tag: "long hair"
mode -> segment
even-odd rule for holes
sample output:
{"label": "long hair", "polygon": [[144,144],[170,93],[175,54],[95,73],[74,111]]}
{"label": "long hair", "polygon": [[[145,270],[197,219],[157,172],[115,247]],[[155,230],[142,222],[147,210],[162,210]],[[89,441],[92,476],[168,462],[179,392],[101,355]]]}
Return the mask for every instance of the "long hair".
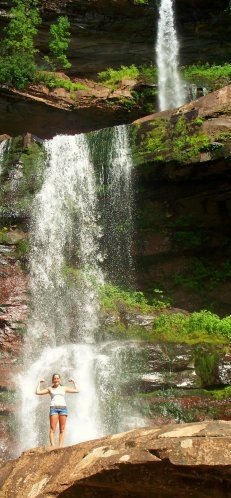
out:
{"label": "long hair", "polygon": [[[61,377],[59,373],[56,372],[52,374],[52,386],[53,384],[54,377],[57,376],[55,375],[59,376],[60,380],[61,378]],[[60,385],[63,385],[61,383],[60,381]]]}

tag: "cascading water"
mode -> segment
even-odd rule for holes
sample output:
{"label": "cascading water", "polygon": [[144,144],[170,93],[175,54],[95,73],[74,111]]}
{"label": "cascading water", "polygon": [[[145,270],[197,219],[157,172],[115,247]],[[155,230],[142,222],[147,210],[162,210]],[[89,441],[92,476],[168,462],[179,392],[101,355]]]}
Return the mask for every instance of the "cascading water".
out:
{"label": "cascading water", "polygon": [[178,69],[179,47],[174,21],[173,0],[161,0],[159,12],[158,30],[156,48],[156,54],[158,73],[159,105],[161,111],[181,106],[185,101],[185,95],[183,83],[180,77]]}
{"label": "cascading water", "polygon": [[133,283],[134,277],[132,251],[133,227],[133,190],[132,173],[133,167],[128,140],[128,135],[126,126],[119,126],[114,128],[113,139],[112,141],[107,183],[108,184],[107,205],[107,238],[109,250],[108,266],[109,272],[109,276],[117,283],[129,286]]}
{"label": "cascading water", "polygon": [[134,202],[133,169],[127,127],[124,125],[115,127],[110,130],[100,130],[97,135],[97,140],[98,144],[109,140],[110,146],[107,151],[106,158],[106,165],[101,163],[100,168],[100,184],[104,189],[102,216],[102,222],[104,225],[105,236],[103,240],[103,245],[105,253],[106,269],[107,278],[115,284],[130,287],[134,284],[134,273],[132,253],[133,231],[134,233],[133,220]]}
{"label": "cascading water", "polygon": [[[94,346],[90,345],[94,340],[94,334],[98,327],[98,304],[96,288],[103,279],[98,264],[99,253],[98,242],[100,231],[97,221],[97,205],[94,171],[90,158],[86,139],[83,134],[74,137],[59,136],[45,143],[47,155],[47,166],[43,186],[35,199],[32,218],[31,277],[32,311],[25,346],[25,356],[24,360],[26,372],[21,378],[22,392],[22,436],[21,449],[43,443],[47,436],[43,426],[45,404],[33,395],[35,386],[39,378],[44,376],[49,383],[52,370],[58,370],[65,381],[69,375],[76,378],[85,385],[78,396],[78,404],[81,404],[81,414],[85,416],[81,423],[79,410],[70,410],[75,414],[76,420],[72,421],[73,427],[78,427],[78,437],[74,430],[68,431],[70,443],[99,435],[97,408],[97,399],[93,380]],[[73,394],[70,404],[76,404]],[[87,422],[91,412],[91,422]],[[75,344],[82,341],[86,344]]]}
{"label": "cascading water", "polygon": [[[123,271],[124,275],[131,276],[132,272],[131,243],[132,211],[131,163],[126,127],[117,127],[108,143],[107,165],[100,166],[101,182],[97,185],[87,138],[83,135],[73,136],[57,136],[53,140],[45,142],[47,157],[43,186],[35,198],[33,207],[30,268],[31,272],[31,292],[32,308],[25,345],[24,363],[25,371],[21,376],[22,405],[20,426],[21,440],[19,451],[46,443],[48,430],[48,397],[35,397],[34,392],[39,378],[43,377],[50,383],[51,374],[58,370],[64,384],[70,376],[76,379],[80,387],[80,394],[68,396],[69,416],[65,444],[72,444],[108,433],[131,428],[137,425],[143,425],[143,420],[136,418],[127,404],[115,403],[115,384],[119,393],[124,383],[128,357],[131,364],[130,375],[133,380],[139,373],[137,358],[139,354],[135,346],[128,343],[121,344],[117,342],[97,343],[95,337],[99,327],[99,306],[97,290],[104,280],[101,268],[100,238],[104,240],[109,249],[114,244],[113,252],[107,255],[110,260],[115,255],[113,265],[108,262],[111,278]],[[102,176],[107,183],[103,206],[107,218],[102,231],[99,204],[96,193],[102,186]],[[98,131],[94,137],[100,150],[100,139]],[[125,264],[122,257],[125,253]],[[116,230],[122,226],[124,230]],[[117,235],[122,233],[122,239]]]}

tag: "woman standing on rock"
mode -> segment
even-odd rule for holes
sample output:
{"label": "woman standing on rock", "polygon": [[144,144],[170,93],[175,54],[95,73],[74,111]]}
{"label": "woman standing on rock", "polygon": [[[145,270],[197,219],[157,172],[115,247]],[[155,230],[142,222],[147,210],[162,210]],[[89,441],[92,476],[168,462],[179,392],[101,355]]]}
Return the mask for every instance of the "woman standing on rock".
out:
{"label": "woman standing on rock", "polygon": [[59,447],[63,446],[63,442],[65,433],[65,429],[68,412],[65,397],[65,393],[78,393],[79,391],[78,387],[73,379],[69,379],[69,382],[72,382],[74,384],[74,388],[67,387],[61,385],[60,375],[55,372],[52,376],[52,385],[47,388],[43,389],[40,388],[40,383],[46,382],[42,378],[38,384],[36,391],[36,395],[41,395],[50,394],[51,398],[50,409],[50,428],[49,437],[51,446],[54,446],[54,439],[56,428],[59,421]]}

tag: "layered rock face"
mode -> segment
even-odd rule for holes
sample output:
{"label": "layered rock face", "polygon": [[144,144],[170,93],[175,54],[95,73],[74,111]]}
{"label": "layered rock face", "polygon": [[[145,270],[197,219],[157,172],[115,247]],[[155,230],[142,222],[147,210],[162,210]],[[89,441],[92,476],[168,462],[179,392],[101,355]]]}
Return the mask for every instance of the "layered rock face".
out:
{"label": "layered rock face", "polygon": [[[137,208],[137,237],[136,251],[139,287],[146,290],[155,288],[164,290],[173,300],[174,305],[190,311],[211,305],[220,313],[228,314],[230,310],[229,271],[228,259],[230,252],[229,235],[230,199],[229,165],[230,159],[230,120],[229,116],[230,96],[230,86],[176,110],[149,116],[132,127],[134,161],[139,153],[135,171],[138,195]],[[0,430],[9,444],[10,436],[11,414],[16,406],[13,390],[17,373],[23,326],[26,320],[26,290],[27,286],[26,263],[20,253],[20,242],[26,242],[31,205],[36,191],[40,188],[44,163],[44,152],[41,139],[33,141],[30,134],[23,138],[13,139],[6,159],[2,165],[1,202],[2,206],[1,219],[2,226],[0,251],[1,255],[2,295],[0,316],[3,363],[1,373],[1,409],[3,416]],[[156,389],[187,388],[200,388],[200,381],[192,364],[195,356],[193,348],[185,349],[185,358],[180,358],[183,354],[181,347],[170,348],[156,344],[147,348],[149,363],[141,390],[148,393]],[[180,150],[185,160],[185,149],[169,149],[167,158],[157,159],[160,150],[147,150],[146,145],[155,130],[159,130],[159,147],[163,145],[160,138],[169,125],[174,134],[180,121],[182,127],[181,135],[187,144],[188,124],[199,129],[199,133],[206,133],[211,143],[205,151],[196,149],[186,162],[178,154]],[[214,411],[189,414],[189,409],[192,405],[190,395],[182,400],[186,420],[196,420],[210,416],[230,419],[230,403],[222,400],[220,413],[217,401],[211,400]],[[230,383],[230,352],[227,347],[226,351],[221,351],[219,369],[215,385]],[[154,317],[139,317],[122,314],[119,320],[129,328],[136,325],[151,328]],[[166,414],[153,408],[165,403],[160,396],[157,403],[153,397],[148,423],[150,423],[150,413],[153,419],[158,417],[161,424]],[[182,419],[182,409],[170,398],[169,421]],[[123,395],[134,395],[134,386],[126,385]],[[13,454],[8,443],[9,454],[2,447],[4,458]],[[110,339],[111,328],[108,321],[104,326]],[[199,394],[195,403],[198,407]],[[9,369],[13,375],[7,376]]]}
{"label": "layered rock face", "polygon": [[[70,58],[73,65],[72,72],[79,74],[95,75],[106,67],[117,67],[122,64],[129,65],[133,63],[137,65],[148,64],[154,60],[154,41],[156,37],[158,10],[156,2],[152,0],[143,5],[137,3],[133,0],[80,0],[54,1],[39,1],[43,17],[43,24],[40,30],[37,42],[42,52],[46,53],[47,47],[49,24],[59,15],[67,14],[71,22],[72,41],[70,48]],[[182,65],[190,64],[198,61],[204,62],[219,63],[228,61],[227,51],[231,49],[230,40],[230,20],[228,12],[228,0],[222,0],[218,3],[209,1],[181,0],[176,2],[176,14],[181,47],[181,61]],[[2,26],[5,25],[7,14],[12,2],[0,2],[0,18]]]}
{"label": "layered rock face", "polygon": [[[60,1],[39,2],[43,21],[36,42],[40,52],[40,63],[48,48],[48,36],[50,23],[55,21],[58,15],[68,15],[71,23],[71,43],[68,56],[72,64],[69,75],[84,77],[96,78],[98,73],[106,68],[134,64],[138,66],[155,63],[154,47],[158,17],[158,8],[156,2],[152,0],[145,4],[136,4],[134,0],[70,0]],[[28,92],[12,94],[5,88],[0,91],[0,132],[16,136],[28,131],[41,138],[49,138],[59,133],[78,133],[129,122],[144,114],[139,106],[127,107],[121,103],[128,93],[127,87],[121,93],[121,102],[113,94],[108,97],[98,88],[91,92],[77,92],[75,100],[65,98],[65,89],[50,91],[46,88],[35,88]],[[227,54],[231,47],[230,15],[227,1],[209,3],[208,1],[180,0],[175,6],[181,50],[180,55],[180,65],[186,65],[200,61],[221,64],[228,60]],[[11,2],[0,2],[0,29],[6,25]],[[44,107],[43,102],[49,103],[50,108]],[[35,97],[37,101],[32,103],[30,99]],[[64,109],[71,111],[66,113]]]}
{"label": "layered rock face", "polygon": [[190,496],[194,498],[228,498],[231,481],[231,422],[216,421],[180,426],[172,425],[134,430],[129,432],[110,436],[97,440],[62,449],[52,450],[41,448],[26,452],[17,460],[3,464],[0,470],[1,492],[1,498],[55,497],[70,498],[78,497],[99,498],[107,497],[114,498],[126,497],[137,498],[146,497],[170,498]]}
{"label": "layered rock face", "polygon": [[[67,14],[72,22],[72,31],[73,37],[70,49],[70,54],[74,72],[94,75],[106,67],[117,67],[122,64],[129,65],[133,63],[137,65],[148,64],[154,60],[154,44],[156,37],[158,14],[157,2],[152,0],[143,5],[136,4],[135,0],[93,0],[87,1],[71,0],[67,2],[41,2],[44,9],[44,26],[39,39],[42,47],[46,39],[47,26],[52,18],[59,12]],[[187,0],[176,1],[176,14],[181,47],[181,63],[185,65],[200,61],[216,62],[227,61],[227,50],[230,46],[230,23],[227,15],[228,1],[222,0],[219,5],[215,2]]]}
{"label": "layered rock face", "polygon": [[[154,114],[135,122],[140,125],[137,141],[143,154],[138,171],[138,184],[140,190],[138,220],[139,242],[137,248],[137,266],[140,270],[139,275],[140,284],[146,289],[153,281],[153,288],[165,288],[174,298],[174,304],[184,309],[193,310],[213,305],[213,309],[222,314],[230,314],[230,275],[228,270],[230,254],[230,233],[229,229],[230,209],[230,112],[231,86],[224,88],[183,106],[177,110]],[[200,122],[196,140],[209,135],[211,142],[210,146],[201,147],[201,152],[190,151],[186,158],[185,153],[190,139],[188,129]],[[154,142],[153,151],[146,149],[147,143],[143,137],[148,137],[148,148]],[[180,125],[182,129],[179,136],[177,130]]]}

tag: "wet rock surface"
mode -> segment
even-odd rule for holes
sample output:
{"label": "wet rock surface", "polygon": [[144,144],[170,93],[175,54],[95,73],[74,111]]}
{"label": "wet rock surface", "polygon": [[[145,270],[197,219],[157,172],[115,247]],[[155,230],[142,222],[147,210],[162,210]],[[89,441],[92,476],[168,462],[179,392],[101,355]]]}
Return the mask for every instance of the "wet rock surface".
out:
{"label": "wet rock surface", "polygon": [[[141,203],[138,208],[144,211],[145,227],[141,226],[138,237],[137,252],[140,286],[153,281],[156,288],[161,288],[164,279],[171,284],[174,274],[187,268],[191,257],[198,257],[202,254],[209,259],[213,248],[213,261],[216,266],[228,255],[229,246],[228,239],[229,203],[229,156],[212,161],[209,157],[203,164],[181,165],[159,165],[147,162],[139,176],[143,190]],[[197,390],[201,387],[200,377],[194,369],[195,350],[192,346],[158,344],[140,345],[148,359],[148,368],[139,381],[139,393],[152,396],[153,391],[163,390],[163,397],[153,398],[151,405],[144,400],[138,403],[147,419],[162,424],[167,421],[184,420],[187,416],[192,419],[217,418],[220,414],[227,419],[231,418],[230,399],[219,401],[204,398],[197,393],[189,394],[189,388]],[[27,286],[27,276],[21,265],[15,252],[18,240],[25,237],[14,224],[22,218],[29,218],[28,204],[30,206],[35,190],[33,178],[28,203],[21,216],[16,204],[19,188],[23,187],[22,162],[17,158],[7,170],[8,189],[4,189],[4,195],[8,203],[6,207],[16,207],[10,220],[11,226],[7,234],[7,242],[0,245],[1,298],[0,331],[2,360],[1,375],[1,385],[2,393],[13,391],[15,376],[18,370],[18,361],[22,345],[22,333],[27,314],[26,292]],[[203,125],[220,113],[223,117],[219,124],[224,130],[231,90],[226,89],[180,109],[178,113],[196,112],[206,118]],[[155,317],[149,314],[133,313],[121,308],[120,313],[109,315],[104,319],[103,328],[110,334],[114,327],[121,326],[126,329],[137,327],[151,332]],[[206,239],[199,239],[200,245],[184,247],[173,239],[177,218],[188,215],[196,218],[196,226],[206,233]],[[174,298],[178,305],[185,309],[193,310],[201,307],[202,299],[198,291],[187,293],[186,286],[181,285],[179,290],[174,289]],[[221,350],[215,386],[229,385],[231,379],[230,352]],[[214,300],[219,309],[230,312],[230,302],[229,285],[227,281],[218,283],[212,290]],[[10,416],[13,410],[17,410],[16,401],[13,396],[3,398],[1,406],[2,412],[8,419],[4,418],[0,431],[4,435],[3,444],[12,437],[8,432]],[[123,396],[134,396],[135,384],[125,385],[120,389]],[[188,390],[188,394],[178,393],[171,397],[171,389]],[[20,146],[23,151],[27,141],[31,142],[31,136],[27,135],[26,141],[20,139]],[[141,127],[152,121],[153,116],[141,123]],[[205,410],[205,404],[211,404],[211,413]],[[14,187],[14,181],[17,185],[17,196]],[[187,415],[190,406],[194,410]],[[170,404],[166,407],[166,396]],[[185,231],[191,235],[190,228]],[[154,406],[160,409],[156,413]],[[2,218],[3,227],[6,220]]]}
{"label": "wet rock surface", "polygon": [[136,118],[144,114],[139,107],[135,107],[134,110],[127,109],[119,102],[123,97],[121,91],[112,105],[105,95],[97,95],[97,90],[90,94],[84,95],[79,95],[80,92],[76,92],[76,99],[72,100],[66,96],[54,91],[47,94],[47,89],[34,87],[24,92],[20,92],[8,90],[0,91],[0,133],[15,136],[29,132],[36,136],[44,139],[48,139],[58,134],[74,134],[87,132],[105,127],[127,123]]}
{"label": "wet rock surface", "polygon": [[[230,258],[230,231],[229,227],[230,207],[230,152],[231,148],[230,115],[231,85],[207,95],[176,110],[156,113],[136,121],[139,126],[137,141],[142,148],[142,137],[151,132],[159,121],[174,122],[179,119],[192,122],[199,117],[201,121],[201,132],[208,134],[211,141],[210,150],[201,153],[185,162],[169,157],[167,161],[156,160],[155,153],[146,154],[141,166],[138,171],[139,195],[138,231],[139,235],[136,247],[136,261],[139,268],[139,283],[142,288],[150,287],[150,281],[154,282],[154,286],[160,289],[164,288],[166,293],[171,296],[180,308],[190,311],[208,307],[208,303],[213,303],[213,310],[221,315],[230,314],[230,283],[229,272],[223,272],[222,268]],[[211,277],[218,271],[218,278],[213,281]]]}
{"label": "wet rock surface", "polygon": [[[58,15],[68,15],[71,23],[71,43],[68,55],[73,67],[68,74],[72,77],[96,78],[98,73],[106,68],[134,64],[140,66],[154,62],[153,47],[157,29],[158,11],[155,1],[150,1],[146,4],[137,4],[132,0],[69,0],[67,1],[39,1],[43,22],[36,41],[42,56],[47,55],[48,39],[50,23],[55,21]],[[11,92],[6,88],[2,88],[0,92],[0,132],[15,136],[28,131],[40,137],[49,138],[59,133],[78,133],[129,122],[145,114],[138,106],[133,109],[122,105],[122,100],[130,97],[130,88],[119,89],[107,96],[107,91],[100,86],[91,92],[78,91],[74,99],[67,95],[64,89],[49,90],[39,86],[31,88],[29,92]],[[200,61],[220,64],[228,60],[227,52],[231,51],[230,38],[230,20],[227,11],[227,0],[218,3],[199,2],[182,0],[176,3],[176,13],[181,50],[181,64],[186,65]],[[11,2],[0,2],[0,28],[6,26]],[[200,85],[202,91],[207,82],[201,80]],[[44,104],[49,105],[48,110]],[[155,104],[153,97],[153,109]]]}
{"label": "wet rock surface", "polygon": [[[122,64],[127,65],[134,63],[138,65],[146,64],[153,60],[153,41],[156,36],[158,13],[156,3],[152,0],[142,5],[137,4],[132,0],[78,0],[56,1],[39,1],[43,19],[43,23],[37,41],[40,49],[46,55],[49,28],[50,22],[54,21],[58,15],[68,15],[71,22],[71,28],[72,40],[70,48],[70,58],[73,65],[73,71],[82,74],[96,74],[107,67],[117,67]],[[230,48],[230,24],[227,12],[227,0],[220,0],[219,5],[214,1],[181,0],[176,3],[176,14],[181,50],[181,61],[183,65],[192,63],[199,60],[203,62],[219,63],[228,61],[227,53]],[[2,25],[6,24],[7,15],[12,2],[1,2],[0,9],[0,20]]]}
{"label": "wet rock surface", "polygon": [[74,497],[79,496],[91,498],[105,497],[120,498],[128,495],[133,498],[158,496],[160,498],[175,498],[177,489],[177,497],[183,498],[187,495],[196,498],[221,498],[228,497],[231,478],[231,431],[230,422],[219,421],[189,424],[148,427],[106,437],[93,441],[57,450],[49,450],[44,447],[25,452],[19,459],[2,465],[0,469],[1,491],[2,498],[13,498],[19,495],[23,498],[30,496]]}
{"label": "wet rock surface", "polygon": [[21,235],[16,231],[12,230],[12,245],[8,245],[0,244],[0,294],[1,298],[0,307],[0,409],[0,451],[1,457],[7,458],[14,453],[15,437],[15,413],[17,409],[17,400],[15,396],[15,391],[17,384],[17,374],[19,373],[22,353],[23,335],[28,312],[27,301],[27,276],[20,266],[15,253],[15,246],[13,242]]}

